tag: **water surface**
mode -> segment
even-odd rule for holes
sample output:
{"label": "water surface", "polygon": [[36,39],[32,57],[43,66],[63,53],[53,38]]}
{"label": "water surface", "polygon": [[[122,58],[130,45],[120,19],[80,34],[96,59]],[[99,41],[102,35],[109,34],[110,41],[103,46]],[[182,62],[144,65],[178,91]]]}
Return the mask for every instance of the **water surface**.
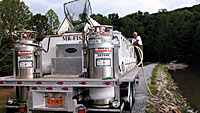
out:
{"label": "water surface", "polygon": [[200,111],[200,66],[190,66],[187,68],[182,70],[170,71],[171,74],[173,79],[174,79],[175,83],[179,86],[181,94],[186,98],[187,98],[187,100],[191,105],[194,108],[199,111]]}

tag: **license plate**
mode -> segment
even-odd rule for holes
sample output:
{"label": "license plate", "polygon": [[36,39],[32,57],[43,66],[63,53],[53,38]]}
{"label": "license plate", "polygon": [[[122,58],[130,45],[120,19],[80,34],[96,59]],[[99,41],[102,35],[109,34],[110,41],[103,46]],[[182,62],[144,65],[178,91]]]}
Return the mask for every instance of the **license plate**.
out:
{"label": "license plate", "polygon": [[62,98],[47,98],[47,105],[52,106],[61,106],[62,104]]}

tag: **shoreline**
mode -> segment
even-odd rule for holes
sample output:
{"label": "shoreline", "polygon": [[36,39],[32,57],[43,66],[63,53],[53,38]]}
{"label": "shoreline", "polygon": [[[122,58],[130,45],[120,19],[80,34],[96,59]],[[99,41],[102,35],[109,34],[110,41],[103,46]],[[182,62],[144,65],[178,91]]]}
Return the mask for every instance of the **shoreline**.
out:
{"label": "shoreline", "polygon": [[[162,64],[158,64],[153,70],[152,72],[152,76],[149,81],[151,82],[148,85],[150,89],[154,96],[149,95],[149,102],[146,103],[147,106],[145,107],[147,108],[146,112],[149,113],[167,112],[176,113],[180,113],[184,112],[191,113],[195,113],[194,109],[192,109],[190,105],[183,96],[179,93],[179,89],[177,85],[176,85],[169,72],[168,73],[168,69],[169,65]],[[189,67],[187,65],[179,64],[174,65],[173,63],[173,68],[170,69],[177,69]]]}

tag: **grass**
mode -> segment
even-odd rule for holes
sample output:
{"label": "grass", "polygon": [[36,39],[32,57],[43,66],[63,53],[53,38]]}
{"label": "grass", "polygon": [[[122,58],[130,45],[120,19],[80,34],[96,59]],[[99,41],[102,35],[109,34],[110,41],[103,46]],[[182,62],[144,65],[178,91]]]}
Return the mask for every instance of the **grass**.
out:
{"label": "grass", "polygon": [[5,107],[7,100],[8,97],[14,97],[14,88],[10,87],[0,87],[0,113],[5,113],[6,111]]}
{"label": "grass", "polygon": [[156,91],[158,87],[156,84],[157,80],[156,81],[157,76],[157,72],[161,65],[160,63],[159,65],[155,66],[155,67],[152,71],[152,75],[150,79],[150,83],[148,83],[148,85],[153,95],[154,94],[155,95],[157,91]]}

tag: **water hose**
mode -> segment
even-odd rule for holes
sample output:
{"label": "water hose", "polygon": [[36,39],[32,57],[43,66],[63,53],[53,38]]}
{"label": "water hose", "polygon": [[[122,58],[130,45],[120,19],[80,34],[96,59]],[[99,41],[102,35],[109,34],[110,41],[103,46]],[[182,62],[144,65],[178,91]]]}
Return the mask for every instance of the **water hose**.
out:
{"label": "water hose", "polygon": [[145,83],[147,89],[149,93],[152,97],[155,97],[150,90],[149,85],[148,87],[147,83],[144,70],[143,61],[143,53],[141,49],[142,48],[140,48],[137,46],[135,46],[139,54],[139,56],[141,59],[140,63],[136,66],[142,65],[142,70],[143,76]]}
{"label": "water hose", "polygon": [[[138,66],[142,64],[143,65],[143,53],[141,49],[142,48],[140,48],[137,46],[135,46],[139,54],[141,60],[140,61],[137,65]],[[142,67],[143,67],[144,66],[142,66]]]}

